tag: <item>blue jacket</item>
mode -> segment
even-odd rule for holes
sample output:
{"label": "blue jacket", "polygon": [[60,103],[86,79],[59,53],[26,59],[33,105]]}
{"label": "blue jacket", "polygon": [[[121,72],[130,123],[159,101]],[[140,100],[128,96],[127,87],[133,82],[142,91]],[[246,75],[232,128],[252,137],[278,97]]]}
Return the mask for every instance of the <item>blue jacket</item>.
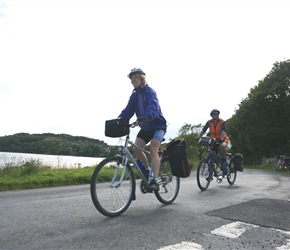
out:
{"label": "blue jacket", "polygon": [[129,100],[127,105],[118,117],[126,118],[130,119],[136,113],[137,118],[144,117],[147,121],[143,124],[138,124],[142,129],[148,131],[154,130],[158,130],[162,129],[166,131],[166,121],[163,116],[155,90],[147,85],[139,88],[132,93]]}

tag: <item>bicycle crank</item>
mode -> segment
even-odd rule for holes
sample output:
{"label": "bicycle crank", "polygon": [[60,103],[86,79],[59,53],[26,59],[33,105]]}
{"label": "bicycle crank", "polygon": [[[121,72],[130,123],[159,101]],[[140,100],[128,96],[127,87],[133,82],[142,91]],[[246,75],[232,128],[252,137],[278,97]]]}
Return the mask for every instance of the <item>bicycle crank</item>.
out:
{"label": "bicycle crank", "polygon": [[147,192],[146,188],[145,187],[145,182],[142,180],[140,184],[140,191],[144,194],[148,193]]}

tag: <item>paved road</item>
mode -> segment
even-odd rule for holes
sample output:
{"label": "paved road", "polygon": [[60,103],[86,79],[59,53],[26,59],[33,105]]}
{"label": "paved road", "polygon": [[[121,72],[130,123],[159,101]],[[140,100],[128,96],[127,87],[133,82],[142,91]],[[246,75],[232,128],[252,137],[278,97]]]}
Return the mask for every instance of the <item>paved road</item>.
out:
{"label": "paved road", "polygon": [[139,249],[149,250],[190,249],[290,249],[290,176],[285,176],[276,172],[246,169],[243,173],[239,173],[235,185],[231,186],[225,181],[220,184],[212,182],[208,190],[203,192],[198,189],[194,171],[190,177],[181,180],[181,187],[179,196],[173,204],[166,206],[162,205],[152,194],[145,194],[137,193],[137,198],[123,215],[116,218],[107,218],[97,212],[90,198],[89,185],[16,191],[0,192],[0,249],[28,250],[41,249]]}

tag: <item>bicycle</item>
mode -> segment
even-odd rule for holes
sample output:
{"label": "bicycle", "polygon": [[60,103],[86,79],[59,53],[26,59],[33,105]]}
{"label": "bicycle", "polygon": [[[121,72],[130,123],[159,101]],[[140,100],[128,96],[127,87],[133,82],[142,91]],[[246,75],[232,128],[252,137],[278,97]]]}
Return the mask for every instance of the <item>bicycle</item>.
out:
{"label": "bicycle", "polygon": [[[160,162],[161,162],[158,179],[159,191],[148,191],[147,188],[153,176],[153,172],[150,166],[149,169],[149,175],[145,176],[136,161],[134,157],[129,150],[129,145],[137,148],[146,154],[146,155],[150,161],[150,152],[140,147],[130,140],[130,130],[129,128],[121,151],[121,155],[117,154],[113,156],[108,157],[98,164],[92,176],[90,189],[92,201],[99,212],[104,215],[110,217],[118,216],[125,212],[129,207],[132,201],[136,199],[136,177],[135,172],[137,172],[141,179],[140,184],[141,193],[145,194],[154,192],[157,199],[163,204],[167,205],[172,203],[176,198],[178,194],[180,185],[180,181],[179,177],[173,176],[171,170],[168,158],[166,155],[166,150],[159,149]],[[135,127],[135,122],[128,125],[131,129]]]}
{"label": "bicycle", "polygon": [[[225,169],[224,174],[222,170],[220,151],[220,141],[209,137],[201,137],[199,140],[199,144],[204,145],[202,146],[207,146],[208,150],[207,151],[207,157],[203,158],[199,163],[197,170],[197,184],[201,191],[205,191],[209,186],[211,181],[215,178],[218,183],[222,182],[225,175],[229,184],[232,185],[235,183],[237,175],[237,171],[235,170],[234,165],[233,157],[231,153],[227,153],[226,156]],[[217,150],[216,151],[216,155],[211,152],[213,146],[215,146]]]}
{"label": "bicycle", "polygon": [[287,170],[289,173],[290,169],[290,156],[286,155],[279,155],[275,160],[273,165],[273,169],[274,171],[279,170]]}

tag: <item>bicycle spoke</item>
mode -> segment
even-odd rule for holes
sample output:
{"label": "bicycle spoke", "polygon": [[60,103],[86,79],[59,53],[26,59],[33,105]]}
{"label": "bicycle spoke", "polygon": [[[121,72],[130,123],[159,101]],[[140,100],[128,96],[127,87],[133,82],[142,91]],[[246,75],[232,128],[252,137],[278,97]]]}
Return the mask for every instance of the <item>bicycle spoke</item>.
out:
{"label": "bicycle spoke", "polygon": [[212,169],[208,164],[207,159],[202,159],[199,164],[197,170],[197,178],[198,188],[199,186],[200,190],[205,191],[208,187],[213,177],[212,178],[213,174]]}
{"label": "bicycle spoke", "polygon": [[91,197],[95,206],[99,212],[106,216],[112,217],[117,216],[125,212],[131,203],[135,190],[135,182],[134,175],[131,168],[129,164],[125,167],[120,165],[121,157],[108,157],[99,164],[96,168],[93,175],[91,183]]}
{"label": "bicycle spoke", "polygon": [[180,181],[179,177],[173,176],[171,170],[169,162],[167,158],[166,158],[162,160],[161,159],[161,163],[159,177],[159,182],[158,180],[160,190],[158,191],[160,192],[155,192],[155,195],[158,200],[162,203],[168,205],[166,204],[171,204],[176,198],[178,194],[180,185]]}

